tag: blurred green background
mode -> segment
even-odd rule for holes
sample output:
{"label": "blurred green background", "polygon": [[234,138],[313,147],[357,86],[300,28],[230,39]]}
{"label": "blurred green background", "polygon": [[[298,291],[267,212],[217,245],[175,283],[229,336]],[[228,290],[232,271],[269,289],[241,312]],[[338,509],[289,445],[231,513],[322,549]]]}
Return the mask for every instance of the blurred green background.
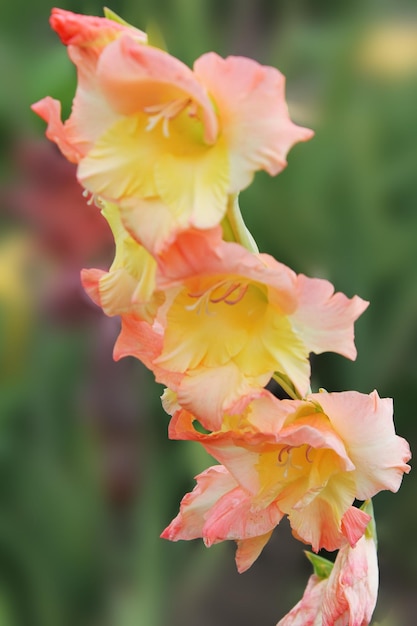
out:
{"label": "blurred green background", "polygon": [[[0,140],[0,196],[1,200],[0,277],[0,626],[230,626],[272,626],[300,598],[310,571],[301,549],[284,522],[249,573],[236,574],[231,544],[205,549],[201,542],[171,544],[158,536],[177,511],[179,500],[193,485],[192,477],[210,463],[192,443],[167,441],[167,418],[160,406],[161,389],[133,358],[114,364],[111,355],[119,321],[106,318],[85,297],[78,281],[81,267],[107,267],[112,257],[111,239],[95,208],[85,205],[72,168],[43,137],[45,126],[29,109],[31,103],[49,94],[61,100],[67,117],[75,87],[75,72],[55,34],[49,28],[50,0],[4,2],[0,24]],[[222,55],[243,54],[279,68],[287,76],[287,95],[292,119],[317,131],[313,140],[292,149],[288,168],[274,180],[261,173],[241,197],[242,212],[260,248],[302,273],[329,278],[339,291],[369,299],[372,304],[356,325],[357,361],[353,363],[331,354],[313,358],[313,389],[372,391],[394,398],[396,430],[415,446],[417,430],[414,400],[417,383],[417,8],[414,0],[354,0],[338,3],[331,0],[117,0],[109,7],[140,28],[159,28],[171,52],[189,64],[201,53],[213,49]],[[375,497],[382,585],[375,619],[380,623],[406,626],[415,624],[417,569],[417,491],[412,473],[396,496],[386,492]],[[102,15],[100,2],[71,0],[58,5],[70,11]]]}

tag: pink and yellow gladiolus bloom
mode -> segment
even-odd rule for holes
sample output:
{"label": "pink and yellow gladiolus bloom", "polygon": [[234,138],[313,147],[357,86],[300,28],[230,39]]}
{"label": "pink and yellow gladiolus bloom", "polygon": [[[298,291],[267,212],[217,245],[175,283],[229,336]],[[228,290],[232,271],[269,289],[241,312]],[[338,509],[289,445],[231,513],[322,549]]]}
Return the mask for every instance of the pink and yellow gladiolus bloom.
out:
{"label": "pink and yellow gladiolus bloom", "polygon": [[279,400],[265,390],[236,405],[236,411],[224,416],[221,430],[203,435],[194,426],[194,416],[176,405],[175,393],[167,392],[164,405],[173,415],[170,426],[170,438],[197,441],[221,464],[210,468],[198,476],[195,489],[184,497],[178,515],[161,535],[170,540],[202,538],[207,546],[228,539],[236,540],[238,546],[236,560],[239,571],[247,569],[257,557],[282,517],[287,516],[296,538],[311,545],[315,552],[323,548],[330,551],[338,549],[346,542],[353,547],[363,534],[370,518],[368,514],[353,506],[355,499],[366,500],[382,490],[398,491],[404,473],[409,471],[410,450],[406,441],[394,433],[392,399],[381,399],[375,391],[369,395],[353,392],[311,394],[303,401]]}
{"label": "pink and yellow gladiolus bloom", "polygon": [[[165,256],[158,260],[157,289],[164,291],[165,299],[157,314],[154,332],[162,341],[162,349],[154,363],[160,370],[181,375],[182,381],[177,391],[179,403],[196,414],[209,430],[219,429],[224,410],[252,389],[265,386],[276,371],[289,378],[302,396],[308,391],[310,376],[309,354],[332,351],[352,359],[356,357],[353,326],[356,319],[367,308],[367,303],[357,296],[350,299],[341,293],[334,293],[334,288],[328,281],[299,275],[267,254],[252,254],[238,244],[221,241],[215,231],[210,231],[210,238],[202,232],[197,236],[188,232],[177,238],[176,243]],[[122,320],[122,332],[115,351],[116,357],[131,355],[141,358],[141,350],[133,320],[126,317]],[[169,386],[163,378],[159,381]]]}
{"label": "pink and yellow gladiolus bloom", "polygon": [[313,132],[294,124],[289,117],[284,95],[285,79],[279,71],[243,57],[222,58],[212,52],[199,57],[191,69],[164,51],[148,45],[142,32],[115,22],[113,29],[111,20],[78,16],[69,12],[54,10],[51,23],[69,49],[69,53],[78,70],[78,84],[72,115],[63,125],[60,119],[60,103],[48,97],[32,107],[48,123],[47,136],[56,142],[67,157],[78,163],[78,177],[83,186],[95,195],[120,204],[136,213],[134,229],[141,242],[142,224],[159,218],[163,228],[154,244],[156,253],[175,239],[176,233],[191,227],[206,229],[219,224],[225,214],[229,197],[247,187],[256,171],[262,169],[274,176],[286,166],[286,155],[295,142],[309,140]]}

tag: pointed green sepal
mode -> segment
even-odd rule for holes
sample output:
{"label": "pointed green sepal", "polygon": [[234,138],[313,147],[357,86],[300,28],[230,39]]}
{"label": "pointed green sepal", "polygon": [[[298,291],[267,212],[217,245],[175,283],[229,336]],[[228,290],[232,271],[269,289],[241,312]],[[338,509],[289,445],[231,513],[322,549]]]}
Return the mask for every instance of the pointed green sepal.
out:
{"label": "pointed green sepal", "polygon": [[148,45],[157,48],[166,52],[169,51],[164,37],[162,31],[157,23],[153,21],[150,21],[147,26],[146,30],[147,38]]}
{"label": "pointed green sepal", "polygon": [[377,535],[375,519],[374,513],[373,504],[371,499],[364,502],[360,509],[372,517],[368,524],[365,530],[365,536],[372,539],[377,546]]}
{"label": "pointed green sepal", "polygon": [[133,26],[127,22],[113,11],[107,7],[104,7],[103,10],[104,16],[108,19],[116,22],[122,25],[133,28]]}
{"label": "pointed green sepal", "polygon": [[302,397],[296,389],[292,382],[288,376],[280,372],[274,372],[273,378],[288,396],[295,400],[302,399]]}
{"label": "pointed green sepal", "polygon": [[314,553],[308,551],[304,551],[306,556],[313,566],[314,574],[320,578],[325,579],[329,577],[334,565],[331,561]]}

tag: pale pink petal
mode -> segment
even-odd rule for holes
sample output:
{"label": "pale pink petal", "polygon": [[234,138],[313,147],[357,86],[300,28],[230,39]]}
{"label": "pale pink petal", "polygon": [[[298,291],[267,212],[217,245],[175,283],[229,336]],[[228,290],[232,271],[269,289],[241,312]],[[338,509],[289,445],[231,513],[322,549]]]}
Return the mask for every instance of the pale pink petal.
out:
{"label": "pale pink petal", "polygon": [[195,73],[208,90],[216,105],[222,131],[230,151],[231,180],[230,192],[235,193],[247,187],[251,181],[255,171],[263,169],[274,176],[286,166],[286,156],[290,148],[298,141],[306,141],[312,137],[313,132],[305,128],[298,127],[290,120],[284,95],[285,79],[279,71],[271,67],[262,66],[255,61],[242,57],[230,57],[223,59],[211,51],[197,59],[194,65]]}
{"label": "pale pink petal", "polygon": [[242,398],[239,403],[233,406],[229,412],[233,415],[243,411],[249,405],[246,418],[253,428],[272,439],[276,440],[287,419],[294,414],[296,410],[305,404],[301,401],[293,401],[279,400],[271,393],[267,389],[263,389],[252,392],[252,394]]}
{"label": "pale pink petal", "polygon": [[338,553],[333,569],[327,582],[322,602],[323,626],[345,625],[352,626],[369,626],[377,599],[378,583],[378,568],[376,548],[373,539],[363,536],[357,543],[355,547],[345,546]]}
{"label": "pale pink petal", "polygon": [[309,350],[318,354],[327,351],[336,352],[351,359],[356,359],[356,349],[354,343],[354,322],[367,307],[369,303],[356,296],[350,299],[340,292],[334,294],[334,288],[332,284],[324,279],[309,278],[301,274],[297,276],[298,309],[292,314],[291,319],[294,329],[299,333]]}
{"label": "pale pink petal", "polygon": [[260,554],[272,535],[272,531],[262,535],[248,539],[238,540],[237,543],[237,549],[235,558],[238,572],[242,573],[251,567]]}
{"label": "pale pink petal", "polygon": [[352,505],[345,513],[342,518],[341,525],[341,529],[343,534],[346,538],[351,547],[355,546],[358,540],[362,537],[371,518],[366,512]]}
{"label": "pale pink petal", "polygon": [[353,548],[346,544],[341,548],[336,558],[334,565],[328,578],[320,578],[316,575],[311,576],[301,601],[282,619],[278,622],[277,626],[369,626],[376,603],[378,587],[378,567],[375,542],[364,535],[359,540],[357,545]]}
{"label": "pale pink petal", "polygon": [[324,594],[327,584],[327,579],[322,579],[315,575],[310,576],[310,577],[302,598],[287,615],[278,622],[277,626],[323,626],[321,606]]}
{"label": "pale pink petal", "polygon": [[[160,271],[157,278],[159,287],[165,289],[171,285],[179,283],[191,275],[199,274],[204,266],[204,259],[208,259],[212,256],[218,254],[217,250],[222,241],[222,230],[220,226],[211,229],[201,230],[190,228],[178,233],[174,240],[167,242],[167,247],[160,250],[156,250],[158,266]],[[139,238],[140,234],[138,231],[137,235]],[[132,236],[135,236],[132,230]]]}
{"label": "pale pink petal", "polygon": [[196,477],[197,484],[193,491],[185,495],[180,504],[180,511],[177,516],[162,533],[161,537],[173,541],[194,539],[203,537],[203,528],[207,517],[211,509],[220,498],[225,494],[232,491],[236,487],[236,483],[224,467],[220,466],[212,466]]}
{"label": "pale pink petal", "polygon": [[166,412],[172,416],[168,428],[168,435],[170,439],[177,440],[185,440],[200,441],[200,439],[205,440],[206,434],[200,432],[194,427],[195,417],[194,415],[180,406],[177,401],[177,394],[172,392],[172,390],[166,389],[162,397],[162,404]]}
{"label": "pale pink petal", "polygon": [[[245,438],[241,435],[236,437],[237,441],[234,440],[234,435],[233,431],[229,431],[224,434],[221,433],[219,437],[206,436],[201,442],[206,451],[225,467],[234,478],[236,482],[245,492],[247,496],[255,497],[260,489],[260,482],[259,473],[257,469],[257,464],[259,460],[259,453],[254,449],[250,449],[250,435],[247,436],[247,440],[248,448],[242,447],[245,443]],[[235,445],[239,443],[243,445]]]}
{"label": "pale pink petal", "polygon": [[133,356],[143,362],[147,368],[152,371],[157,381],[174,389],[177,387],[182,377],[178,374],[174,372],[169,372],[155,365],[155,361],[161,350],[163,338],[161,330],[150,324],[146,321],[139,319],[134,315],[124,315],[122,318],[122,328],[114,347],[113,357],[116,361],[127,356]]}
{"label": "pale pink petal", "polygon": [[206,143],[211,144],[215,142],[218,132],[217,118],[213,106],[205,88],[197,81],[192,71],[183,63],[162,50],[149,46],[141,45],[129,36],[123,36],[106,48],[100,58],[98,69],[98,75],[101,86],[108,100],[117,111],[124,115],[130,115],[142,111],[147,107],[169,103],[178,99],[189,98],[197,105],[202,117]]}
{"label": "pale pink petal", "polygon": [[394,428],[392,399],[380,399],[376,391],[368,395],[353,391],[338,393],[325,393],[313,394],[308,398],[319,403],[325,413],[329,418],[333,426],[345,443],[349,455],[356,468],[354,475],[357,488],[356,498],[364,500],[370,498],[381,490],[388,489],[394,492],[399,489],[403,474],[409,472],[410,468],[407,462],[411,456],[408,444],[404,439],[396,435]]}
{"label": "pale pink petal", "polygon": [[240,487],[236,488],[228,492],[216,501],[207,513],[202,533],[205,544],[209,546],[223,540],[240,540],[259,536],[271,532],[284,516],[274,502],[262,509],[253,508],[251,496]]}
{"label": "pale pink petal", "polygon": [[179,514],[163,532],[160,537],[175,541],[183,539],[187,540],[202,537],[207,547],[224,540],[233,539],[238,540],[238,548],[236,558],[239,571],[243,571],[249,567],[258,556],[268,540],[273,529],[283,517],[275,505],[259,511],[251,511],[251,499],[246,492],[236,485],[235,480],[223,466],[219,465],[210,468],[196,477],[197,485],[191,493],[186,494],[181,503]]}

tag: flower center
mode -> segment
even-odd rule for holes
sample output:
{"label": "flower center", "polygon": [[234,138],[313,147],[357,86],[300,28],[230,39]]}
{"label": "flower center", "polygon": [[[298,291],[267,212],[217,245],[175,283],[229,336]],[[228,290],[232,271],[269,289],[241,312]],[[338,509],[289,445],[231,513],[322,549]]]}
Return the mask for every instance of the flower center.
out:
{"label": "flower center", "polygon": [[[283,477],[286,479],[291,469],[300,470],[304,469],[303,466],[296,463],[294,458],[293,451],[298,450],[304,446],[293,446],[287,445],[282,447],[278,454],[277,463],[278,466],[284,469]],[[312,446],[308,445],[304,451],[304,455],[307,462],[310,464],[314,461],[311,457],[312,450]]]}
{"label": "flower center", "polygon": [[187,293],[190,298],[196,299],[196,303],[186,306],[185,308],[190,311],[196,310],[198,314],[204,309],[204,312],[208,315],[212,314],[209,309],[209,303],[216,304],[223,302],[228,305],[234,305],[240,302],[246,294],[248,288],[248,284],[228,280],[224,281],[220,281],[213,286],[207,289],[197,293]]}
{"label": "flower center", "polygon": [[183,98],[179,98],[166,103],[151,105],[144,108],[144,112],[148,115],[149,119],[147,124],[145,130],[149,132],[153,130],[161,120],[162,123],[162,132],[165,138],[169,138],[169,122],[174,119],[190,105],[189,115],[193,118],[196,114],[196,107],[188,96]]}

